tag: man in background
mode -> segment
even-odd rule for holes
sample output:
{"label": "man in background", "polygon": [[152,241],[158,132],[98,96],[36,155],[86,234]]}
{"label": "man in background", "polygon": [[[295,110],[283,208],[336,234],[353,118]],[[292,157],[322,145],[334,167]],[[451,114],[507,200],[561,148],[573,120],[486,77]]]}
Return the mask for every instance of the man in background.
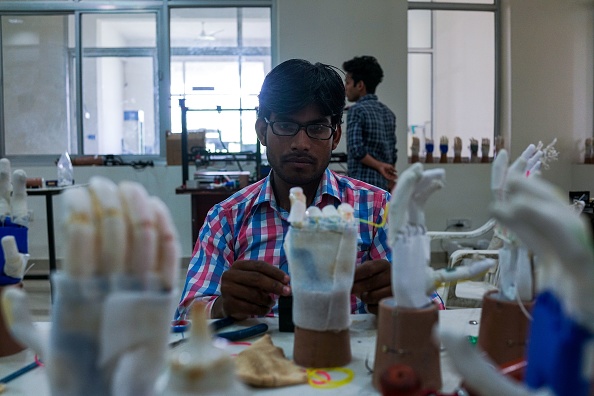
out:
{"label": "man in background", "polygon": [[376,88],[383,78],[383,71],[375,57],[371,56],[360,56],[343,63],[343,68],[346,73],[345,84],[345,91],[347,99],[355,104],[348,109],[347,118],[347,132],[348,176],[355,178],[389,191],[393,188],[397,175],[395,164],[397,159],[396,138],[396,118],[394,113],[384,104],[380,102],[375,94]]}

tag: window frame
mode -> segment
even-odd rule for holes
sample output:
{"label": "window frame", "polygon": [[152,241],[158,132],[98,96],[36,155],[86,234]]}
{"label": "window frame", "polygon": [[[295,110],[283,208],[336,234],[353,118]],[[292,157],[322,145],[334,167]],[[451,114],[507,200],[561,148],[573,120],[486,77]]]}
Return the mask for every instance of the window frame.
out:
{"label": "window frame", "polygon": [[[501,129],[501,99],[502,57],[501,50],[502,46],[501,27],[501,0],[493,0],[493,3],[488,4],[484,3],[459,3],[440,2],[428,1],[408,1],[408,11],[415,10],[440,11],[469,11],[494,12],[494,69],[495,73],[494,78],[494,116],[493,123],[494,127],[491,145],[494,149],[495,144],[495,140],[503,135]],[[434,37],[432,33],[431,38],[431,48],[415,50],[408,49],[408,54],[415,53],[430,53],[432,57],[431,106],[432,119],[435,119],[434,76],[435,71],[434,66]]]}
{"label": "window frame", "polygon": [[[82,85],[83,59],[85,55],[82,44],[82,15],[87,14],[142,13],[156,13],[156,63],[157,85],[155,93],[155,104],[158,110],[155,114],[156,126],[159,136],[159,155],[119,155],[125,161],[150,160],[158,164],[166,164],[166,133],[171,130],[171,107],[179,104],[171,102],[170,81],[171,81],[170,66],[171,53],[169,32],[170,10],[177,8],[186,8],[267,7],[271,9],[271,64],[276,64],[276,36],[274,32],[276,24],[276,0],[139,0],[99,1],[93,0],[72,2],[71,0],[55,1],[40,0],[27,2],[19,1],[0,1],[0,16],[21,15],[57,15],[74,16],[75,86],[74,91],[77,98],[81,98],[83,93]],[[0,123],[0,159],[5,157],[15,163],[32,166],[45,165],[56,160],[56,154],[34,155],[6,155],[4,140],[6,136],[3,122]],[[83,156],[83,102],[77,99],[75,109],[77,142],[79,154]],[[4,84],[2,51],[0,49],[0,120],[4,119]],[[2,37],[0,37],[0,48],[2,48]]]}

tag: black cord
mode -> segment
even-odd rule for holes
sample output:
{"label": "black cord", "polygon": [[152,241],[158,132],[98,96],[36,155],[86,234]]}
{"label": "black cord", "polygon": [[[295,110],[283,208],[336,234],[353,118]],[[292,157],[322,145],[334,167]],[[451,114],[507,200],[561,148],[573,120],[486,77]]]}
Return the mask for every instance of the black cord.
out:
{"label": "black cord", "polygon": [[125,162],[120,156],[112,155],[105,155],[104,164],[106,166],[131,166],[133,169],[138,170],[144,169],[149,166],[154,168],[154,163],[150,160],[146,161],[138,160],[139,161]]}

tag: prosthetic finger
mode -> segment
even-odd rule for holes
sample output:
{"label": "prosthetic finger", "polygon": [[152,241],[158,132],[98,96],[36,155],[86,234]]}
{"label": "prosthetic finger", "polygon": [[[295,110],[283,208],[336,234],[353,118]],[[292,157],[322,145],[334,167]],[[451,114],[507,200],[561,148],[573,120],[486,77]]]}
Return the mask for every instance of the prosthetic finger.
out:
{"label": "prosthetic finger", "polygon": [[300,187],[294,187],[290,189],[289,197],[291,206],[290,209],[290,214],[288,220],[291,224],[296,224],[294,225],[302,224],[305,216],[306,210],[306,198],[303,191]]}
{"label": "prosthetic finger", "polygon": [[526,171],[527,175],[530,175],[534,173],[539,171],[542,164],[541,159],[544,155],[543,151],[539,150],[535,153],[535,154],[528,159],[526,165]]}
{"label": "prosthetic finger", "polygon": [[66,249],[63,266],[65,272],[74,278],[87,278],[95,274],[97,270],[96,233],[92,201],[89,191],[85,188],[68,189],[62,194],[63,198],[65,214],[64,230],[65,240],[67,240]]}
{"label": "prosthetic finger", "polygon": [[511,175],[521,175],[525,176],[526,174],[527,164],[528,160],[521,156],[520,156],[511,164],[509,168],[507,174],[507,178]]}
{"label": "prosthetic finger", "polygon": [[536,153],[537,153],[538,149],[534,144],[529,144],[527,148],[524,150],[520,156],[521,157],[525,160],[528,161],[532,158],[533,158]]}
{"label": "prosthetic finger", "polygon": [[391,247],[396,242],[397,236],[400,230],[407,225],[409,217],[408,213],[413,193],[416,185],[423,175],[423,167],[421,163],[415,163],[404,171],[400,177],[390,201],[388,231],[389,243]]}
{"label": "prosthetic finger", "polygon": [[18,169],[13,172],[12,181],[12,188],[13,188],[11,200],[11,209],[13,222],[27,227],[29,222],[28,214],[26,184],[27,174],[22,170]]}
{"label": "prosthetic finger", "polygon": [[2,311],[6,325],[10,330],[12,334],[18,341],[32,349],[43,360],[46,356],[45,346],[47,343],[35,327],[30,313],[27,295],[22,289],[14,287],[9,287],[4,289],[2,296]]}
{"label": "prosthetic finger", "polygon": [[136,275],[142,277],[154,271],[156,267],[157,243],[157,233],[155,228],[153,206],[149,204],[148,194],[144,188],[139,184],[131,182],[122,182],[120,185],[120,194],[127,218],[128,232],[128,256],[126,262],[125,272],[132,275]]}
{"label": "prosthetic finger", "polygon": [[504,185],[506,177],[508,165],[509,160],[507,151],[503,148],[498,154],[494,160],[492,165],[491,174],[491,189],[493,193],[495,200],[500,200],[504,199],[503,190],[504,192]]}
{"label": "prosthetic finger", "polygon": [[422,177],[416,185],[412,199],[409,206],[409,223],[425,227],[424,205],[431,194],[440,189],[445,185],[445,170],[440,168],[439,169],[425,170],[423,173]]}
{"label": "prosthetic finger", "polygon": [[180,248],[176,231],[168,211],[164,203],[156,197],[151,197],[150,201],[155,217],[158,244],[157,248],[156,271],[161,280],[161,284],[165,290],[172,290],[177,279],[177,272],[179,267],[178,263],[180,255]]}
{"label": "prosthetic finger", "polygon": [[97,269],[97,274],[106,276],[112,273],[120,273],[124,271],[126,256],[126,244],[122,242],[127,240],[126,225],[123,212],[117,185],[108,179],[103,177],[91,177],[89,185],[94,211],[95,224],[97,231],[98,258]]}
{"label": "prosthetic finger", "polygon": [[0,161],[0,216],[5,216],[10,215],[10,204],[12,188],[11,179],[11,170],[10,161],[3,157]]}

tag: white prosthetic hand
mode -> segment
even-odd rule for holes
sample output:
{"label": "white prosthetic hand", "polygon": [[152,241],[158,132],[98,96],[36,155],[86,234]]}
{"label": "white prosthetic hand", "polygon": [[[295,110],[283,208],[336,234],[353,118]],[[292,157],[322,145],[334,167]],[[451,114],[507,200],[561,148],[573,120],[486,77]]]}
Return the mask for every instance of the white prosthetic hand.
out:
{"label": "white prosthetic hand", "polygon": [[[514,234],[505,228],[498,226],[495,231],[495,235],[502,240],[503,245],[499,250],[499,263],[496,275],[496,285],[500,292],[494,297],[510,301],[531,301],[533,297],[533,287],[532,264],[530,253],[525,245],[520,242]],[[504,202],[508,199],[507,182],[510,175],[531,176],[538,174],[541,164],[539,160],[542,156],[542,151],[538,150],[532,143],[508,169],[508,154],[506,150],[501,150],[493,163],[491,185],[494,202]]]}
{"label": "white prosthetic hand", "polygon": [[12,190],[11,175],[11,168],[10,161],[3,157],[0,161],[0,219],[10,215],[10,203]]}
{"label": "white prosthetic hand", "polygon": [[0,222],[4,222],[8,220],[12,223],[20,226],[27,227],[29,223],[30,216],[27,205],[27,201],[26,184],[27,176],[24,170],[19,169],[14,171],[11,177],[11,165],[9,159],[3,158],[0,161]]}
{"label": "white prosthetic hand", "polygon": [[0,162],[0,238],[2,242],[0,253],[0,285],[16,284],[22,279],[28,258],[27,251],[27,229],[30,217],[27,205],[26,180],[26,173],[22,170],[16,170],[11,174],[11,167],[9,159],[3,158]]}
{"label": "white prosthetic hand", "polygon": [[[500,291],[497,297],[511,301],[519,300],[524,301],[531,301],[533,297],[533,289],[532,262],[529,251],[525,245],[519,241],[513,233],[503,227],[496,227],[495,235],[503,241],[503,245],[499,252],[499,264],[496,276],[497,280],[497,286]],[[494,202],[503,202],[507,200],[507,181],[509,175],[532,177],[539,175],[542,167],[548,167],[548,161],[556,159],[557,154],[554,148],[556,139],[544,148],[541,141],[538,145],[530,144],[513,164],[508,168],[508,154],[506,150],[502,150],[493,162],[492,173],[492,190]]]}
{"label": "white prosthetic hand", "polygon": [[63,270],[53,274],[53,286],[55,291],[50,338],[47,343],[39,342],[26,309],[26,295],[20,290],[12,287],[3,294],[4,307],[13,314],[9,325],[15,337],[35,350],[44,359],[53,395],[153,395],[155,381],[162,370],[167,346],[170,318],[177,296],[174,290],[179,254],[177,236],[167,209],[161,201],[148,195],[141,185],[123,181],[118,187],[106,178],[93,177],[88,188],[76,188],[64,192],[65,214],[64,230],[66,245]]}
{"label": "white prosthetic hand", "polygon": [[472,278],[486,271],[496,263],[492,260],[488,259],[477,261],[470,266],[458,267],[452,271],[440,270],[436,271],[430,268],[430,242],[425,225],[424,204],[430,195],[444,186],[445,180],[445,171],[441,169],[423,170],[422,163],[415,163],[403,172],[399,179],[391,199],[389,211],[388,237],[394,259],[392,265],[392,291],[398,306],[408,308],[421,308],[427,306],[431,301],[429,295],[435,289],[436,283]]}
{"label": "white prosthetic hand", "polygon": [[1,243],[4,256],[4,267],[3,269],[4,275],[18,281],[22,280],[28,260],[29,256],[28,254],[20,253],[18,249],[16,240],[14,236],[9,235],[1,238]]}
{"label": "white prosthetic hand", "polygon": [[285,247],[291,279],[291,285],[293,296],[293,320],[296,326],[309,330],[322,331],[347,329],[350,324],[350,291],[353,285],[356,259],[358,226],[357,220],[353,216],[353,208],[347,204],[341,204],[338,208],[328,205],[321,210],[316,207],[310,207],[303,213],[305,199],[301,187],[292,188],[291,226],[286,236]]}
{"label": "white prosthetic hand", "polygon": [[450,351],[450,355],[468,385],[481,395],[570,395],[588,395],[594,374],[591,363],[594,359],[594,256],[591,232],[584,220],[577,215],[554,186],[538,178],[527,178],[522,174],[509,174],[506,183],[507,200],[493,203],[492,212],[497,221],[515,233],[534,252],[539,260],[537,275],[538,296],[534,305],[527,361],[526,382],[533,390],[529,391],[525,386],[514,383],[500,375],[478,356],[478,351],[469,349],[466,341],[462,341],[462,337],[442,332],[440,336],[443,343]]}

